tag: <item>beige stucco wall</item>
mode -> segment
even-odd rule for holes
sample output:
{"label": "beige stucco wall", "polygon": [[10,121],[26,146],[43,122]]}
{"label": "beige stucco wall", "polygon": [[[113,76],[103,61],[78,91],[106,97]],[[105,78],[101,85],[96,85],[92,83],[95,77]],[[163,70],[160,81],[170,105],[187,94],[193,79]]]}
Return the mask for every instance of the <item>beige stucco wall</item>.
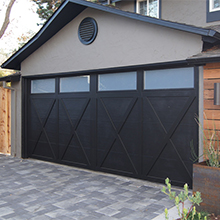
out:
{"label": "beige stucco wall", "polygon": [[[131,19],[120,16],[107,13],[92,9],[87,9],[67,25],[59,32],[25,60],[21,64],[22,76],[29,75],[55,73],[95,69],[104,68],[143,64],[147,64],[172,61],[183,60],[190,56],[201,52],[202,46],[201,36],[180,31]],[[83,45],[78,38],[78,27],[80,23],[85,17],[94,17],[98,24],[98,34],[96,39],[91,45]]]}

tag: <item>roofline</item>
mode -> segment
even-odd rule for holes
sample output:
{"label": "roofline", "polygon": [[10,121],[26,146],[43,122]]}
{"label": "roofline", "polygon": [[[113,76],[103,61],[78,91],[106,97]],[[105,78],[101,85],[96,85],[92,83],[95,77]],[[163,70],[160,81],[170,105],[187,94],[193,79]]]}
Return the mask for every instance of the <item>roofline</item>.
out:
{"label": "roofline", "polygon": [[160,19],[147,16],[143,16],[143,15],[126,11],[124,11],[114,8],[109,7],[83,0],[67,0],[70,2],[83,5],[92,8],[97,9],[114,14],[141,21],[166,27],[182,31],[188,32],[205,36],[213,37],[219,40],[220,40],[220,33],[214,30],[198,27],[191,25],[184,24]]}
{"label": "roofline", "polygon": [[220,54],[219,56],[207,57],[200,57],[190,58],[186,59],[189,64],[194,65],[203,65],[207,63],[211,63],[220,62]]}
{"label": "roofline", "polygon": [[[220,40],[220,33],[214,30],[202,28],[190,25],[182,24],[165,20],[150,17],[130,12],[124,11],[111,7],[82,0],[65,0],[60,6],[44,25],[33,38],[32,38],[20,49],[1,65],[2,69],[3,68],[15,69],[20,70],[20,63],[47,41],[63,27],[68,23],[75,18],[76,14],[80,14],[82,11],[88,7],[110,13],[132,19],[158,25],[169,28],[200,35],[210,37],[215,39]],[[62,10],[70,3],[74,6],[78,4],[79,8],[75,8],[76,12],[72,14],[65,14],[65,21],[62,21],[62,19],[56,19],[60,15],[62,18]],[[54,23],[60,22],[58,28]],[[54,31],[51,32],[46,30],[50,28]],[[25,50],[29,49],[29,51]]]}
{"label": "roofline", "polygon": [[[32,44],[38,40],[39,38],[47,28],[54,20],[66,5],[67,5],[68,1],[69,0],[65,1],[64,1],[60,6],[54,13],[45,23],[41,29],[29,40],[26,44],[17,51],[7,60],[1,65],[1,68],[6,68],[6,67],[12,60],[18,56],[26,49]],[[20,71],[20,68],[19,69]]]}

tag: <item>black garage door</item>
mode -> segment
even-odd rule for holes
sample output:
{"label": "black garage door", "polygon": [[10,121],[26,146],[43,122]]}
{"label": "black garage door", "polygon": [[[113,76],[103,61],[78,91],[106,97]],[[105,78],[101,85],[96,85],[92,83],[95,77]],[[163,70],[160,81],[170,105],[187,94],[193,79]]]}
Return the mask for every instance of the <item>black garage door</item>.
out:
{"label": "black garage door", "polygon": [[27,128],[25,140],[26,156],[34,158],[107,172],[160,182],[164,182],[165,177],[169,177],[173,184],[181,185],[186,182],[191,185],[192,169],[190,143],[192,139],[196,147],[198,138],[197,127],[194,119],[198,109],[196,68],[184,68],[147,71],[138,71],[104,74],[95,74],[79,76],[72,76],[37,79],[27,79],[29,91],[26,119]]}

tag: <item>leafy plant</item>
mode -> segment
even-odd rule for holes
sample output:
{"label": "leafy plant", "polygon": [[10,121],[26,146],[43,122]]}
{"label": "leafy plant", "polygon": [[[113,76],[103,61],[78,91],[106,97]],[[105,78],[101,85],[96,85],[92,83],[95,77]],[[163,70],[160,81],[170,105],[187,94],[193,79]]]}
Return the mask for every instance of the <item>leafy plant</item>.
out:
{"label": "leafy plant", "polygon": [[[171,184],[169,178],[166,178],[165,182],[166,186],[165,188],[165,185],[161,191],[167,195],[168,195],[171,200],[175,200],[175,204],[177,208],[178,212],[178,214],[181,220],[196,220],[196,218],[200,220],[201,219],[202,220],[201,215],[201,213],[197,212],[196,209],[195,205],[200,205],[200,204],[202,201],[201,197],[201,193],[197,191],[194,195],[190,195],[187,184],[184,185],[184,190],[182,191],[177,195],[176,196],[176,192],[171,190]],[[191,207],[187,209],[185,206],[185,202],[187,199],[192,203]],[[165,218],[168,220],[168,211],[169,210],[165,209]],[[203,219],[206,220],[207,220],[207,216],[204,216]],[[182,212],[180,207],[180,206],[182,206]]]}
{"label": "leafy plant", "polygon": [[204,151],[202,155],[198,157],[194,150],[193,143],[193,141],[191,141],[190,145],[192,150],[192,154],[194,162],[198,160],[200,157],[204,157],[208,166],[215,167],[220,167],[220,148],[218,135],[216,129],[215,123],[213,121],[213,129],[209,129],[208,127],[207,134],[208,132],[208,138],[205,134],[203,127],[198,118],[195,119],[199,127],[203,134],[204,146]]}

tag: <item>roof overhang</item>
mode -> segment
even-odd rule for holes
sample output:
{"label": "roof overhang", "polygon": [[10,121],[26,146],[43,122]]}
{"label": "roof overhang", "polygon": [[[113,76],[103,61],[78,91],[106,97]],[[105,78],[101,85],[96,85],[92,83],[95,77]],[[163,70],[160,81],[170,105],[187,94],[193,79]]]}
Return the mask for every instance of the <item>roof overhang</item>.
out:
{"label": "roof overhang", "polygon": [[11,82],[19,82],[20,81],[21,73],[20,72],[16,72],[16,73],[6,76],[2,77],[0,77],[0,81]]}
{"label": "roof overhang", "polygon": [[120,10],[113,7],[107,6],[100,4],[93,3],[88,1],[80,0],[65,0],[56,11],[44,25],[35,36],[31,39],[21,48],[2,64],[2,68],[21,70],[21,62],[27,58],[31,54],[35,51],[53,36],[66,25],[71,21],[84,10],[89,7],[95,9],[121,16],[140,21],[161,26],[178,30],[195,34],[200,35],[205,39],[216,41],[220,41],[220,33],[215,30],[202,28],[194,26],[183,24],[178,23],[164,20],[150,17],[130,12]]}
{"label": "roof overhang", "polygon": [[217,46],[213,48],[206,51],[204,51],[191,57],[187,59],[187,62],[191,64],[199,65],[212,62],[220,62],[220,48],[218,48]]}

